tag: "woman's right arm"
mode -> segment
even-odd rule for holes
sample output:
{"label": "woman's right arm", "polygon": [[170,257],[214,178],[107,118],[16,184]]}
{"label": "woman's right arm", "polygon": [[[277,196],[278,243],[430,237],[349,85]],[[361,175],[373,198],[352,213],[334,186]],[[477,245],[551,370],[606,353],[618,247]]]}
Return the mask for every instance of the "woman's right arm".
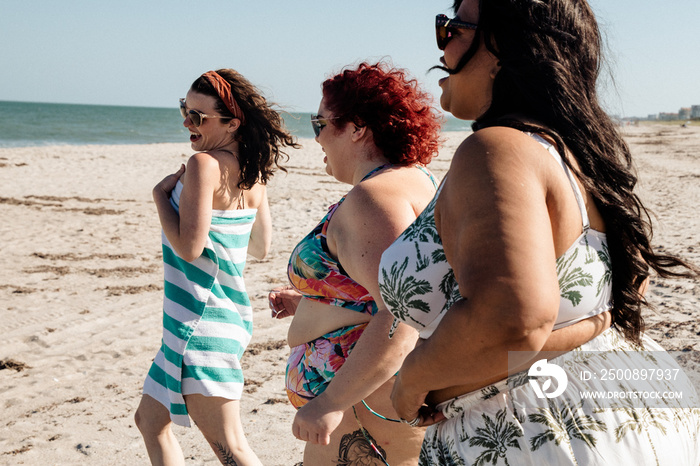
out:
{"label": "woman's right arm", "polygon": [[542,348],[542,351],[549,352],[567,352],[572,350],[591,340],[599,335],[611,325],[611,317],[610,312],[603,312],[603,313],[593,316],[569,326],[561,328],[552,332]]}
{"label": "woman's right arm", "polygon": [[[570,351],[593,339],[610,327],[612,322],[611,311],[607,311],[578,322],[572,325],[553,331],[545,343],[541,351],[554,352],[565,352]],[[640,285],[639,292],[640,296],[644,296],[648,287],[649,281],[649,276]]]}
{"label": "woman's right arm", "polygon": [[220,177],[219,163],[207,153],[201,152],[194,155],[188,160],[186,168],[186,178],[180,198],[179,207],[179,214],[170,203],[170,194],[179,178],[185,172],[184,168],[164,179],[153,189],[153,197],[164,233],[173,248],[181,258],[189,262],[193,261],[201,255],[205,247],[212,215],[212,205],[214,193],[218,185]]}
{"label": "woman's right arm", "polygon": [[397,378],[392,396],[396,410],[405,419],[415,419],[428,393],[463,386],[463,393],[483,387],[507,376],[510,365],[509,352],[536,352],[542,349],[555,322],[559,303],[559,290],[555,265],[556,260],[550,215],[546,200],[546,172],[541,171],[544,149],[529,136],[507,128],[488,128],[472,134],[457,150],[437,202],[435,221],[441,237],[446,257],[453,270],[462,298],[449,309],[434,333],[406,358]]}

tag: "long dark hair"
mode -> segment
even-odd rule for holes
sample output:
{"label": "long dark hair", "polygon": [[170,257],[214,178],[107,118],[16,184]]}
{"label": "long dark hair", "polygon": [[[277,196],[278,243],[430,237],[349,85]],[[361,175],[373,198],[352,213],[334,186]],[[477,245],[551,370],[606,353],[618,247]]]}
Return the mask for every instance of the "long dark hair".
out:
{"label": "long dark hair", "polygon": [[[601,68],[601,36],[593,13],[586,0],[479,0],[479,25],[473,42],[454,70],[444,69],[451,74],[459,72],[474,54],[482,41],[488,51],[499,60],[501,67],[494,81],[491,105],[473,124],[474,131],[491,126],[508,126],[522,130],[547,134],[554,140],[561,155],[593,198],[605,222],[612,265],[614,308],[612,312],[612,323],[630,340],[639,344],[644,325],[640,306],[647,303],[639,291],[640,285],[649,275],[650,268],[663,277],[693,277],[700,273],[698,268],[675,256],[655,253],[651,247],[652,229],[649,213],[633,190],[638,180],[633,170],[630,150],[612,120],[599,105],[596,89],[596,81]],[[518,115],[539,122],[535,125],[513,120],[507,116]],[[463,0],[456,0],[453,7],[457,11]],[[577,164],[572,164],[568,157],[573,157]]]}
{"label": "long dark hair", "polygon": [[[281,116],[266,100],[255,86],[239,73],[232,69],[220,69],[215,71],[230,84],[233,96],[245,116],[245,122],[238,128],[237,137],[239,144],[239,150],[240,180],[237,186],[241,189],[251,189],[257,181],[266,184],[274,173],[274,165],[281,170],[286,171],[280,164],[280,157],[289,157],[280,149],[284,146],[299,148],[294,137],[285,129]],[[232,119],[233,115],[214,88],[206,78],[200,77],[192,84],[191,89],[196,92],[216,98],[216,110],[221,115]]]}

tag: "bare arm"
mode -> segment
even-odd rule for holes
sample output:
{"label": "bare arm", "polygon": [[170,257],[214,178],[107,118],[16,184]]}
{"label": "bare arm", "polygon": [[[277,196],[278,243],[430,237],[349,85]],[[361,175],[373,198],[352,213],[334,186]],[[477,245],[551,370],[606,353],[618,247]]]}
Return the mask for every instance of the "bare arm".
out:
{"label": "bare arm", "polygon": [[[553,351],[562,352],[570,351],[598,336],[605,330],[611,326],[612,320],[610,311],[608,311],[586,319],[569,326],[553,331],[547,340],[542,350],[549,352]],[[639,291],[640,295],[644,296],[648,287],[650,279],[647,277],[640,286]]]}
{"label": "bare arm", "polygon": [[610,312],[605,312],[586,319],[569,326],[553,331],[543,346],[542,351],[551,352],[566,352],[574,349],[589,341],[599,335],[611,325],[611,317]]}
{"label": "bare arm", "polygon": [[170,203],[170,194],[177,181],[185,171],[184,167],[174,174],[167,177],[158,184],[153,191],[153,196],[164,233],[170,243],[179,256],[189,262],[198,258],[203,252],[211,222],[213,198],[220,174],[217,161],[205,153],[199,153],[192,156],[187,163],[187,178],[181,194],[179,206],[179,215]]}
{"label": "bare arm", "polygon": [[272,224],[266,186],[261,184],[258,188],[263,190],[263,195],[261,203],[258,207],[255,221],[252,227],[248,249],[249,254],[258,259],[264,259],[267,255],[270,249],[272,232]]}
{"label": "bare arm", "polygon": [[548,339],[558,311],[559,295],[552,231],[546,200],[546,191],[539,168],[541,147],[526,135],[506,128],[491,128],[477,132],[461,145],[454,158],[436,209],[436,222],[448,261],[452,266],[463,298],[450,309],[433,335],[407,357],[399,373],[393,395],[394,405],[401,417],[414,419],[428,392],[462,385],[475,390],[508,375],[508,351],[540,351]]}

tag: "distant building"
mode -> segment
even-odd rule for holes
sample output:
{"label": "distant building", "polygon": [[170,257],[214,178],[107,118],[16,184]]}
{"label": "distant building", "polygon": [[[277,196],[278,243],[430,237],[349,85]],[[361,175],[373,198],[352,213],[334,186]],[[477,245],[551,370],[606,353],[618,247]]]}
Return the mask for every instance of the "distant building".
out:
{"label": "distant building", "polygon": [[681,120],[686,120],[691,118],[691,108],[681,108],[678,113],[680,121]]}
{"label": "distant building", "polygon": [[658,115],[656,114],[649,114],[647,118],[647,120],[653,121],[658,119]]}
{"label": "distant building", "polygon": [[665,121],[678,120],[679,118],[679,114],[677,113],[672,113],[662,112],[660,113],[659,114],[659,120]]}
{"label": "distant building", "polygon": [[694,105],[692,106],[691,107],[691,113],[690,117],[693,118],[700,118],[700,105]]}

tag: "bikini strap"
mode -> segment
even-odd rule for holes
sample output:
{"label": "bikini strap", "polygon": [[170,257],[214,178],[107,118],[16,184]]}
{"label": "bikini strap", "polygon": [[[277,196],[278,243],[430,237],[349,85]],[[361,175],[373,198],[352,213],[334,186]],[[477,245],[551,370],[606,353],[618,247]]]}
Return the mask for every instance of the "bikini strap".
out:
{"label": "bikini strap", "polygon": [[365,175],[360,181],[361,182],[362,182],[369,178],[376,173],[386,168],[392,167],[394,165],[390,163],[387,163],[382,165],[375,168]]}
{"label": "bikini strap", "polygon": [[239,196],[237,202],[237,208],[238,210],[242,210],[245,209],[245,203],[244,190],[240,189]]}
{"label": "bikini strap", "polygon": [[421,165],[416,165],[416,167],[425,173],[429,178],[433,184],[434,188],[437,189],[438,187],[438,183],[434,176],[425,166]]}
{"label": "bikini strap", "polygon": [[[386,164],[382,165],[373,169],[364,176],[360,181],[360,183],[366,180],[378,172],[386,168],[393,166],[390,162]],[[331,210],[334,212],[337,207],[346,199],[347,193],[335,204],[330,207],[329,208],[328,220],[332,214]]]}
{"label": "bikini strap", "polygon": [[582,218],[583,230],[586,231],[590,228],[590,223],[582,194],[578,185],[570,169],[566,164],[554,145],[540,136],[536,134],[529,133],[532,137],[542,144],[545,148],[555,159],[562,166],[565,173],[571,184],[580,212]]}
{"label": "bikini strap", "polygon": [[[437,190],[438,183],[434,176],[425,166],[419,164],[413,165],[420,170],[429,177],[434,186]],[[361,182],[369,178],[376,173],[386,168],[389,168],[395,165],[391,163],[387,163],[372,170],[362,178]]]}
{"label": "bikini strap", "polygon": [[[326,216],[326,219],[322,228],[324,236],[330,220],[335,211],[340,205],[345,200],[346,196],[343,196],[337,203],[329,207],[329,210]],[[387,168],[393,167],[395,165],[391,163],[387,163],[373,169],[364,176],[360,181],[360,183],[366,180],[378,172]],[[424,167],[420,165],[415,165],[428,176],[437,190],[438,184],[432,173]]]}

